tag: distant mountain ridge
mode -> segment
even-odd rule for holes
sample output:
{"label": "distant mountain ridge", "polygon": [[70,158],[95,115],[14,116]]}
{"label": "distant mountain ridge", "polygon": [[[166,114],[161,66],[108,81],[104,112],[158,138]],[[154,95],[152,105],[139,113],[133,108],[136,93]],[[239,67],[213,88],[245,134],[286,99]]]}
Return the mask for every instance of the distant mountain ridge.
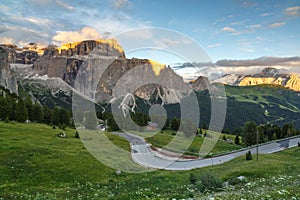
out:
{"label": "distant mountain ridge", "polygon": [[255,74],[244,75],[238,74],[229,74],[225,75],[220,78],[213,81],[213,82],[217,82],[230,85],[238,86],[242,86],[267,85],[278,85],[293,90],[297,92],[300,92],[300,80],[299,75],[292,73],[280,73],[279,69],[269,67],[264,69],[259,73]]}
{"label": "distant mountain ridge", "polygon": [[[46,106],[51,107],[57,106],[72,109],[72,96],[78,75],[82,76],[81,84],[77,89],[91,99],[95,99],[98,105],[109,105],[116,100],[124,100],[127,96],[132,98],[124,108],[132,109],[132,101],[136,102],[135,112],[148,112],[152,102],[163,104],[170,119],[181,116],[180,107],[180,101],[185,98],[185,94],[189,95],[191,90],[196,91],[201,114],[199,126],[209,125],[211,113],[211,92],[217,89],[219,84],[210,82],[207,77],[200,76],[195,80],[188,83],[184,82],[183,78],[174,72],[172,68],[148,59],[126,58],[124,50],[120,50],[120,45],[114,43],[113,41],[101,44],[96,41],[81,41],[83,42],[69,44],[60,50],[55,47],[49,46],[41,52],[39,46],[32,44],[28,45],[24,50],[12,45],[0,46],[0,85],[21,95],[34,96],[37,101]],[[284,73],[274,68],[267,68],[258,73],[246,75],[232,74],[226,75],[215,81],[225,83],[226,98],[227,108],[225,124],[224,128],[233,129],[242,126],[247,121],[254,121],[258,124],[264,124],[268,123],[281,125],[292,122],[298,127],[300,108],[299,100],[300,95],[293,91],[298,91],[299,77],[295,74]],[[106,62],[110,65],[102,72],[102,77],[98,77],[98,71],[103,63]],[[97,90],[95,94],[89,94],[91,83],[96,84]],[[133,87],[134,95],[128,95]],[[113,62],[109,62],[112,57]]]}

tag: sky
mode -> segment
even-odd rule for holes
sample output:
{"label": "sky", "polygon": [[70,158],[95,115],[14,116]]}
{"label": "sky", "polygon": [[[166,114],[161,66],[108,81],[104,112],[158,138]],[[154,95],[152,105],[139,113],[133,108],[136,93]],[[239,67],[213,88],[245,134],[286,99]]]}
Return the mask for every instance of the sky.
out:
{"label": "sky", "polygon": [[[155,27],[171,30],[183,35],[199,45],[214,63],[222,59],[251,59],[266,56],[288,57],[295,56],[300,56],[300,0],[198,0],[110,0],[0,0],[0,43],[14,43],[21,47],[29,42],[37,42],[45,44],[54,44],[59,45],[66,42],[89,39],[109,38],[127,31],[131,31],[138,28]],[[126,57],[144,57],[153,59],[166,64],[184,62],[180,56],[157,50],[142,50],[144,51],[129,52]],[[134,37],[147,37],[146,33]],[[191,60],[197,62],[202,60]]]}

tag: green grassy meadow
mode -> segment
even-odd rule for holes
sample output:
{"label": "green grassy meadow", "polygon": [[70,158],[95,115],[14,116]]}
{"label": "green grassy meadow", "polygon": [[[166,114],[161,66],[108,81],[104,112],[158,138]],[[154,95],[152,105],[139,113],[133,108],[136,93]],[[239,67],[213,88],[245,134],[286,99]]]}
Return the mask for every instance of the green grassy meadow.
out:
{"label": "green grassy meadow", "polygon": [[[0,199],[123,199],[208,199],[212,198],[219,199],[299,199],[300,193],[300,149],[296,147],[276,154],[259,156],[259,160],[246,161],[244,156],[220,165],[187,171],[173,171],[157,170],[152,172],[135,174],[122,172],[121,175],[116,175],[115,170],[104,165],[89,154],[79,139],[74,138],[75,130],[67,128],[64,132],[67,134],[67,138],[60,138],[55,135],[62,131],[47,125],[34,123],[26,124],[0,122]],[[210,170],[224,182],[239,176],[246,176],[246,181],[233,186],[230,185],[217,192],[209,192],[201,193],[189,182],[190,172],[198,176]],[[107,134],[108,138],[117,145],[129,151],[129,145],[127,141],[114,135]]]}
{"label": "green grassy meadow", "polygon": [[[178,142],[176,146],[166,146],[175,138],[174,131],[163,131],[151,137],[146,137],[146,141],[156,147],[163,148],[167,150],[183,153],[186,155],[198,156],[199,151],[204,140],[204,137],[202,137],[198,136],[194,137],[192,141],[189,141],[190,139],[179,133],[177,137],[179,137],[180,142]],[[211,151],[210,153],[211,155],[216,154],[222,153],[242,148],[242,146],[234,144],[231,144],[227,142],[222,139],[225,134],[226,140],[227,139],[231,139],[234,143],[235,135],[226,134],[222,133],[219,138],[219,139],[214,147]],[[184,148],[187,146],[184,143],[187,143],[190,142],[190,146],[188,148]],[[203,130],[203,133],[207,132],[207,130]],[[181,148],[180,143],[183,143]],[[212,133],[212,130],[208,132]],[[239,141],[242,141],[241,137]]]}

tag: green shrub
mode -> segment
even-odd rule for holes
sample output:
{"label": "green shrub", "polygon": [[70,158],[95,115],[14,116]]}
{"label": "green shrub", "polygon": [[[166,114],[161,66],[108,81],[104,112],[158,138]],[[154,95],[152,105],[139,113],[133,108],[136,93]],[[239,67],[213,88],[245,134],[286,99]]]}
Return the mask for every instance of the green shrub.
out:
{"label": "green shrub", "polygon": [[227,136],[223,135],[223,140],[226,141],[226,137]]}
{"label": "green shrub", "polygon": [[234,143],[238,145],[240,145],[240,140],[238,135],[236,135]]}
{"label": "green shrub", "polygon": [[76,131],[74,137],[76,138],[80,138],[79,135],[78,131]]}
{"label": "green shrub", "polygon": [[215,191],[219,190],[222,186],[223,185],[221,180],[213,174],[209,172],[206,173],[205,173],[200,177],[200,181],[196,183],[196,186],[197,190],[198,190],[203,193],[203,192],[208,191]]}
{"label": "green shrub", "polygon": [[190,173],[190,175],[189,179],[192,184],[196,184],[197,179],[195,175],[196,174]]}
{"label": "green shrub", "polygon": [[58,126],[61,130],[65,130],[66,126],[66,124],[62,123],[63,124],[59,124]]}
{"label": "green shrub", "polygon": [[298,147],[300,147],[300,142],[298,142]]}
{"label": "green shrub", "polygon": [[252,155],[250,149],[246,154],[246,160],[252,160]]}

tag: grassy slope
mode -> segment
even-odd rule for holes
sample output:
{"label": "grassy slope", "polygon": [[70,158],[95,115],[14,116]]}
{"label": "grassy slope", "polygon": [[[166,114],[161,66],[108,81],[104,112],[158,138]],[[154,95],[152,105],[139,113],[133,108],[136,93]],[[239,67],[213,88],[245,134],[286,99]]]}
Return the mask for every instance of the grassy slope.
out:
{"label": "grassy slope", "polygon": [[[38,124],[28,124],[6,123],[0,122],[0,198],[7,199],[80,199],[144,199],[148,197],[151,199],[160,199],[173,198],[182,199],[191,196],[204,197],[191,189],[189,178],[190,171],[178,172],[174,172],[159,170],[150,173],[134,174],[123,173],[119,176],[115,175],[115,170],[109,168],[94,159],[84,148],[80,140],[73,137],[75,131],[70,129],[66,129],[67,138],[59,138],[55,135],[60,131],[49,126]],[[284,184],[280,185],[280,190],[286,190],[290,194],[284,194],[286,199],[299,194],[299,178],[300,152],[299,147],[282,152],[271,155],[260,156],[260,161],[245,161],[244,157],[235,159],[222,165],[193,170],[191,171],[198,175],[208,170],[213,172],[218,175],[221,179],[226,180],[241,175],[246,176],[251,184],[257,182],[257,177],[266,179],[266,185],[271,185],[269,180],[273,177],[285,176],[293,178],[284,178]],[[113,142],[128,149],[129,144],[124,140],[116,136],[108,135],[113,138]],[[275,186],[260,195],[277,195],[277,187],[274,183]],[[229,196],[235,194],[236,190],[232,190],[232,193],[221,194],[222,198],[235,199]],[[248,192],[250,196],[256,191],[262,187],[253,187]],[[213,195],[218,195],[221,193],[216,193]]]}
{"label": "grassy slope", "polygon": [[227,103],[227,115],[225,124],[225,128],[228,127],[237,127],[243,125],[243,122],[252,120],[257,122],[259,124],[273,123],[281,126],[286,123],[293,122],[295,126],[299,127],[298,123],[300,110],[300,98],[297,93],[279,86],[263,85],[256,86],[238,87],[225,85],[226,93],[228,98]]}
{"label": "grassy slope", "polygon": [[[227,107],[226,118],[224,128],[228,128],[234,130],[235,128],[243,126],[246,121],[254,121],[259,124],[273,123],[282,126],[287,123],[293,122],[296,127],[300,129],[299,121],[300,107],[300,96],[296,92],[277,86],[268,85],[248,86],[242,87],[225,85],[225,89],[227,98]],[[211,103],[210,96],[208,91],[199,91],[197,95],[200,111],[200,127],[204,124],[208,126],[210,122]],[[176,117],[179,118],[181,117],[179,104],[173,104],[171,105],[166,105],[167,112],[169,117],[172,118]]]}
{"label": "grassy slope", "polygon": [[[161,133],[159,133],[151,137],[147,138],[146,137],[146,141],[152,144],[153,146],[168,149],[166,150],[177,151],[181,148],[178,146],[174,147],[174,149],[166,147],[166,145],[174,139],[174,135],[172,135],[173,131],[164,131]],[[229,144],[229,143],[222,140],[223,136],[224,135],[225,135],[228,140],[230,138],[233,142],[235,137],[236,136],[227,134],[221,134],[219,140],[214,147],[211,152],[213,154],[219,153],[226,152],[239,149],[241,148],[241,146],[234,144]],[[193,155],[197,156],[204,139],[203,137],[195,137],[192,142],[189,148],[185,150],[183,148],[184,154],[189,155]],[[184,138],[186,137],[182,136],[181,140],[182,142],[186,139]],[[204,133],[207,130],[203,130]]]}

